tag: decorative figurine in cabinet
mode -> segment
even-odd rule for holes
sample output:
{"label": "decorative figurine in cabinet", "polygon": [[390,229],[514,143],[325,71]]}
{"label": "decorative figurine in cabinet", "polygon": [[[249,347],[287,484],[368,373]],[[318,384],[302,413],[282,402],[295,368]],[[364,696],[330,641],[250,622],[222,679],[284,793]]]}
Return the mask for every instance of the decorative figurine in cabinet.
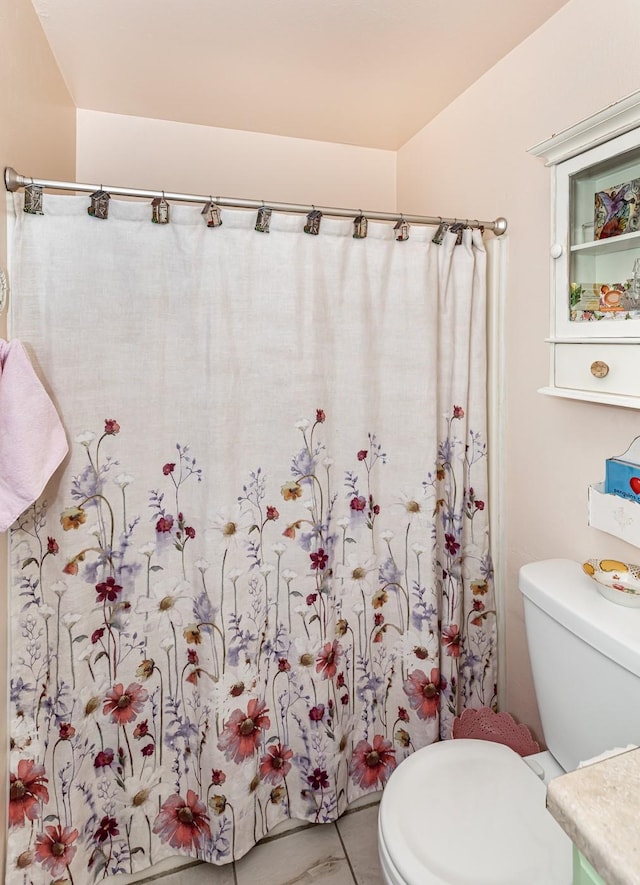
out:
{"label": "decorative figurine in cabinet", "polygon": [[540,392],[556,396],[640,408],[640,235],[640,92],[635,93],[528,151],[544,160],[552,169],[552,257],[551,361],[550,384]]}

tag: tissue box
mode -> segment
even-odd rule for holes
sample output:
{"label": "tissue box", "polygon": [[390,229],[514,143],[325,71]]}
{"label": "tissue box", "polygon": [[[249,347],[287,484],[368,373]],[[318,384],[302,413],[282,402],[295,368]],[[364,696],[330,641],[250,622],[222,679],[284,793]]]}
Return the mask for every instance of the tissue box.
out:
{"label": "tissue box", "polygon": [[637,437],[627,451],[622,456],[607,459],[606,463],[605,484],[605,493],[614,495],[640,503],[640,437]]}

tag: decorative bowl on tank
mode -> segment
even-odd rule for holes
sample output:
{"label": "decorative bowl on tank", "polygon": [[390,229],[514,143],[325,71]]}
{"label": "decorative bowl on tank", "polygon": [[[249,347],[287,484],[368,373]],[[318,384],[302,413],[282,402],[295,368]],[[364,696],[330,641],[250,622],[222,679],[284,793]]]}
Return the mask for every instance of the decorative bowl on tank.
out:
{"label": "decorative bowl on tank", "polygon": [[593,559],[583,563],[583,570],[597,582],[597,588],[604,597],[615,603],[630,607],[640,607],[640,566],[610,559],[597,560]]}

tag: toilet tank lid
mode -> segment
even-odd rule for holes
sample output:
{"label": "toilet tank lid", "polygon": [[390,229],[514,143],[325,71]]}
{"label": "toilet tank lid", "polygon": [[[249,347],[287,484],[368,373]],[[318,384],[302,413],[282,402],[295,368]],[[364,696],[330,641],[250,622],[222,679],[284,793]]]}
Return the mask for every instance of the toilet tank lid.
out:
{"label": "toilet tank lid", "polygon": [[618,664],[640,677],[640,608],[635,609],[618,605],[606,599],[599,593],[595,582],[584,573],[580,564],[567,559],[552,559],[523,565],[519,572],[519,587],[525,597],[572,633]]}

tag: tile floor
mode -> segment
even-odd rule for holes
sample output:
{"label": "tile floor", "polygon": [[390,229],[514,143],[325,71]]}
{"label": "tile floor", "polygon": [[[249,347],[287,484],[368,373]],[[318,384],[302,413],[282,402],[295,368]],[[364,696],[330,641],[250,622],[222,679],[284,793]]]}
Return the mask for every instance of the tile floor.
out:
{"label": "tile floor", "polygon": [[[379,867],[377,849],[377,824],[378,802],[348,810],[335,824],[313,825],[304,824],[267,838],[234,864],[220,867],[195,862],[135,880],[140,883],[153,883],[159,885],[352,885],[384,885]],[[124,883],[126,877],[117,877]]]}

